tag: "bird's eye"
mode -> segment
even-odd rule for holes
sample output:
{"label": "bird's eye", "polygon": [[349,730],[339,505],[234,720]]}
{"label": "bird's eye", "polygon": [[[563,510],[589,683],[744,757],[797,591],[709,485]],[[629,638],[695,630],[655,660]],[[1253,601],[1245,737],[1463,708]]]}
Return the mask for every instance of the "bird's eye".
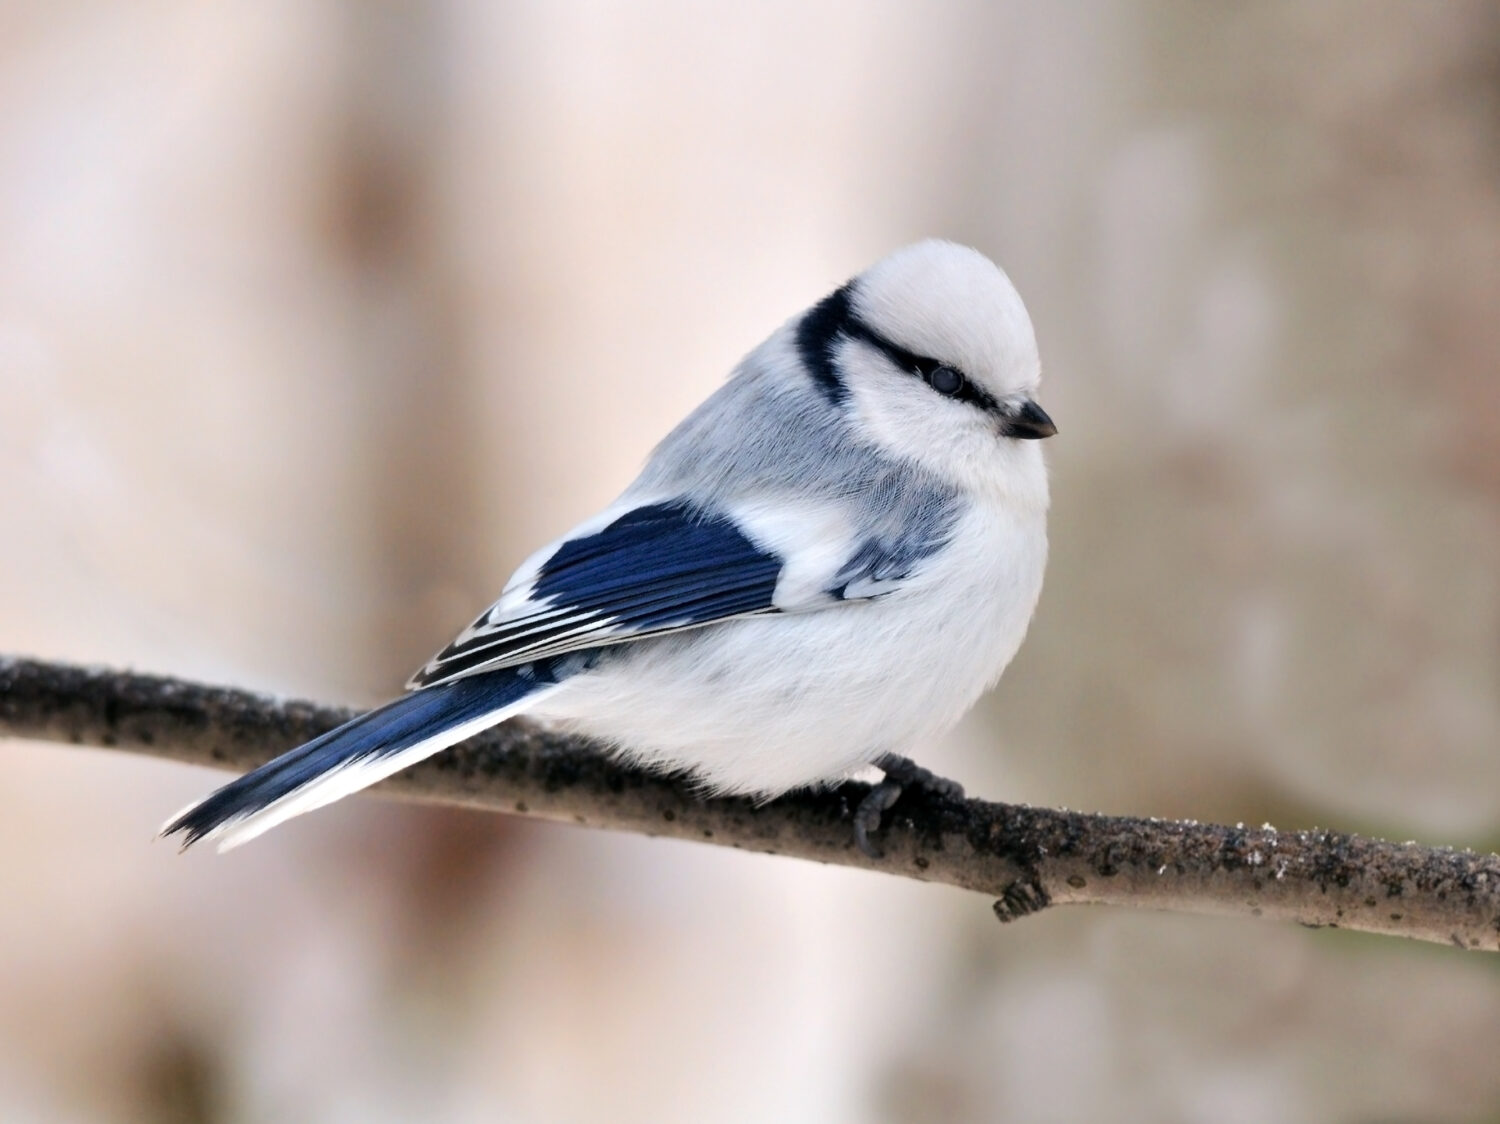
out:
{"label": "bird's eye", "polygon": [[944,365],[939,365],[926,374],[925,380],[932,389],[945,396],[954,396],[962,390],[966,381],[961,373],[952,367]]}

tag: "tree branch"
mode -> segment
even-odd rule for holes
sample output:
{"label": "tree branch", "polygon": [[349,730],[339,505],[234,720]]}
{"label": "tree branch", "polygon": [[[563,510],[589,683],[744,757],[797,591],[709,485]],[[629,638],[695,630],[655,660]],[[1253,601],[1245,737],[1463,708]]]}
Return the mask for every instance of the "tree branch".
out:
{"label": "tree branch", "polygon": [[[1221,915],[1247,915],[1450,943],[1465,949],[1500,949],[1500,857],[1375,840],[1322,830],[1290,832],[1096,815],[906,793],[888,815],[880,837],[885,857],[872,860],[852,845],[852,813],[868,786],[852,782],[828,791],[796,793],[761,806],[740,798],[703,798],[680,779],[651,774],[613,762],[591,744],[513,720],[382,783],[380,790],[421,799],[810,859],[954,885],[992,895],[1001,921],[1013,920],[1054,904],[1098,903]],[[125,749],[180,761],[245,770],[348,719],[352,711],[164,678],[21,659],[0,659],[0,735]]]}

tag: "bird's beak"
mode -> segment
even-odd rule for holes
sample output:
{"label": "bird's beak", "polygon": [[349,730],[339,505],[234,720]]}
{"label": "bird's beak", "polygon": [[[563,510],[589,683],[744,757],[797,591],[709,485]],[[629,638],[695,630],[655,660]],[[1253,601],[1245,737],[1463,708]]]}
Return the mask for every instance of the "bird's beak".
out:
{"label": "bird's beak", "polygon": [[1019,407],[1006,412],[1003,418],[1001,431],[1004,436],[1018,439],[1033,440],[1051,437],[1057,433],[1057,427],[1044,410],[1031,400],[1025,400]]}

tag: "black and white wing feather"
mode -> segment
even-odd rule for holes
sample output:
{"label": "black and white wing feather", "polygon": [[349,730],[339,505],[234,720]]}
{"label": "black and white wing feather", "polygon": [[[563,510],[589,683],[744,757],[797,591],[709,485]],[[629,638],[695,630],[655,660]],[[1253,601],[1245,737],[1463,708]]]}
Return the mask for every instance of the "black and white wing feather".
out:
{"label": "black and white wing feather", "polygon": [[514,576],[499,600],[410,679],[409,688],[428,687],[478,673],[742,617],[784,611],[805,611],[882,597],[902,587],[946,539],[953,520],[947,511],[901,536],[858,535],[828,511],[795,505],[733,513],[699,508],[679,499],[619,506],[535,556]]}
{"label": "black and white wing feather", "polygon": [[730,517],[695,511],[679,500],[629,507],[599,529],[572,535],[517,574],[501,599],[413,677],[409,687],[425,687],[484,671],[738,617],[775,611],[774,595],[784,561],[773,551],[756,546]]}

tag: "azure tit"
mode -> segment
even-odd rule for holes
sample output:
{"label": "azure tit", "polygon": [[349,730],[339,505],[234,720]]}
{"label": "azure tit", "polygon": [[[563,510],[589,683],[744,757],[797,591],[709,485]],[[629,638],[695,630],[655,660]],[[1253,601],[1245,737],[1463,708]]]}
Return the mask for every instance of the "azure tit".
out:
{"label": "azure tit", "polygon": [[887,774],[855,815],[855,838],[871,854],[868,834],[905,785],[933,779],[900,754],[950,728],[1000,675],[1020,646],[1039,595],[1046,555],[1047,474],[1038,440],[1057,431],[1035,399],[1040,370],[1033,328],[1007,275],[972,248],[928,240],[894,253],[787,323],[747,356],[726,382],[660,443],[638,478],[615,503],[525,561],[495,602],[412,678],[407,693],[235,780],[169,821],[163,833],[233,847],[296,815],[349,795],[511,716],[523,712],[604,742],[626,762],[686,773],[709,791],[769,798],[798,787],[835,782],[872,763]]}

